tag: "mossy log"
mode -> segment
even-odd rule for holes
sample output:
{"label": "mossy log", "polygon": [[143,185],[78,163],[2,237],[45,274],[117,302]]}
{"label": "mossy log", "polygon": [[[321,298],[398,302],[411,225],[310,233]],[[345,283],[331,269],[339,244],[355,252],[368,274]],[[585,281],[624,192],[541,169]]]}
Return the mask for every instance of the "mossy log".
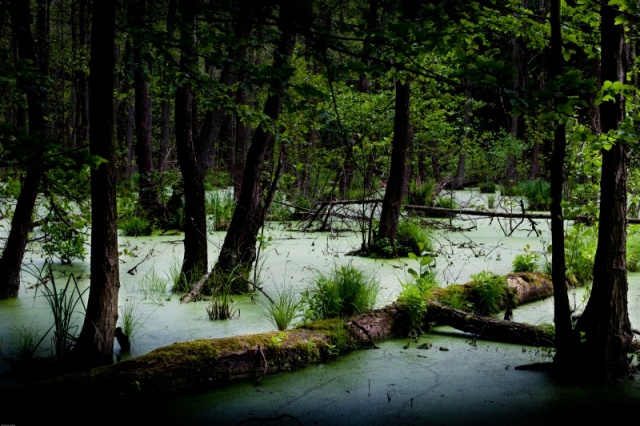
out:
{"label": "mossy log", "polygon": [[[147,354],[108,366],[33,382],[20,383],[0,389],[0,399],[6,402],[23,400],[27,398],[53,402],[58,394],[66,400],[81,401],[88,397],[92,400],[117,403],[135,401],[173,395],[187,391],[224,385],[237,380],[254,380],[258,385],[263,377],[286,371],[294,371],[308,366],[327,362],[340,355],[364,348],[375,348],[377,342],[396,337],[406,337],[409,333],[408,317],[401,304],[394,304],[345,319],[324,320],[291,330],[216,339],[206,339],[177,343],[151,351]],[[485,338],[536,346],[552,346],[552,338],[544,328],[475,315],[450,308],[435,300],[429,300],[423,326],[447,325],[471,334],[471,338]],[[518,293],[522,302],[546,296],[547,281],[542,277],[536,280],[515,275],[508,280],[516,288],[522,289]],[[526,289],[532,285],[541,288],[535,291]]]}

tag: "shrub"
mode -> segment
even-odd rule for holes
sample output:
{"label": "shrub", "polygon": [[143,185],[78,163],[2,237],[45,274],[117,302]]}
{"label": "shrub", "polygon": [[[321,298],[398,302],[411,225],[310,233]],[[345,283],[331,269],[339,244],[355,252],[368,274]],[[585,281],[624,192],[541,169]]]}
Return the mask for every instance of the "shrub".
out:
{"label": "shrub", "polygon": [[129,236],[147,236],[152,234],[153,228],[151,221],[143,217],[134,215],[123,220],[119,222],[119,227],[123,230],[124,235]]}
{"label": "shrub", "polygon": [[336,268],[329,274],[319,274],[314,280],[314,289],[302,292],[302,302],[305,308],[305,319],[310,321],[340,317],[346,317],[366,311],[374,306],[380,287],[379,282],[376,278],[369,276],[349,263]]}
{"label": "shrub", "polygon": [[550,183],[542,179],[538,179],[523,181],[518,184],[518,193],[526,199],[528,203],[528,208],[531,210],[539,210],[544,211],[549,210],[550,198]]}
{"label": "shrub", "polygon": [[496,184],[492,182],[485,182],[480,185],[479,189],[481,194],[493,194],[496,192],[497,188]]}
{"label": "shrub", "polygon": [[406,257],[410,252],[421,256],[423,252],[432,250],[432,238],[430,232],[415,221],[402,220],[398,226],[397,237],[395,242],[388,238],[376,238],[372,251],[373,255],[380,258]]}

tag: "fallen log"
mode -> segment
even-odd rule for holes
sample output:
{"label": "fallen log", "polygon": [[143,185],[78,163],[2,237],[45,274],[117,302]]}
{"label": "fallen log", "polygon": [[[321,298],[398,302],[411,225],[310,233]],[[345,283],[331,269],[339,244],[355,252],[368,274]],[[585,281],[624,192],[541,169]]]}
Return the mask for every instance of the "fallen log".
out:
{"label": "fallen log", "polygon": [[[214,386],[220,386],[238,380],[254,380],[258,385],[263,377],[286,371],[293,371],[315,364],[324,363],[338,356],[360,349],[376,347],[376,342],[409,335],[410,329],[407,314],[401,304],[395,303],[386,307],[370,311],[350,318],[319,321],[292,330],[217,339],[206,339],[177,343],[154,350],[146,354],[108,366],[77,373],[63,375],[35,382],[20,383],[0,389],[0,399],[17,403],[25,398],[54,403],[58,396],[80,403],[87,398],[97,402],[118,404],[128,401],[141,401]],[[471,339],[483,338],[534,346],[551,346],[554,340],[548,328],[485,317],[453,309],[435,300],[429,300],[422,325],[425,329],[435,325],[449,325],[467,333]]]}

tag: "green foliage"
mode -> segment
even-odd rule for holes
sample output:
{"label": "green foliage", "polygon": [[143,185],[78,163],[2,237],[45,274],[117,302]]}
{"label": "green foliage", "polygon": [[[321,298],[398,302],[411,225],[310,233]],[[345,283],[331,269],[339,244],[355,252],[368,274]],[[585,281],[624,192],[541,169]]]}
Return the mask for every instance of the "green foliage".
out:
{"label": "green foliage", "polygon": [[437,196],[435,202],[435,206],[443,208],[451,209],[455,209],[460,208],[452,195],[450,196]]}
{"label": "green foliage", "polygon": [[404,257],[409,255],[409,253],[416,253],[420,255],[426,251],[432,251],[432,247],[433,243],[431,233],[425,228],[418,223],[410,220],[402,219],[398,226],[397,237],[395,242],[388,238],[376,238],[373,245],[372,253],[375,257],[384,258]]}
{"label": "green foliage", "polygon": [[416,188],[416,185],[414,181],[411,182],[409,191],[408,200],[409,205],[431,206],[435,189],[436,182],[431,179],[423,182],[419,188]]}
{"label": "green foliage", "polygon": [[223,231],[228,229],[236,204],[232,191],[224,190],[215,190],[209,194],[206,201],[206,213],[211,219],[212,223],[211,227],[213,231]]}
{"label": "green foliage", "polygon": [[41,278],[40,282],[50,282],[41,286],[44,296],[47,301],[53,316],[53,323],[51,327],[47,332],[53,330],[52,342],[56,358],[60,360],[64,359],[69,353],[75,344],[77,325],[74,321],[74,316],[78,313],[76,309],[79,303],[83,304],[82,298],[88,287],[84,290],[80,291],[76,277],[70,274],[64,287],[58,289],[56,283],[56,279],[50,264],[45,264],[44,268],[47,269],[46,275],[39,274]]}
{"label": "green foliage", "polygon": [[577,283],[586,284],[593,282],[593,269],[597,244],[597,226],[587,226],[579,224],[575,224],[565,232],[565,250],[566,274],[567,278]]}
{"label": "green foliage", "polygon": [[233,182],[229,172],[219,169],[209,169],[205,177],[204,182],[206,191],[213,191],[217,189],[226,189],[233,186]]}
{"label": "green foliage", "polygon": [[628,272],[640,272],[640,237],[639,228],[636,226],[630,226],[627,238],[627,257],[626,261],[627,265]]}
{"label": "green foliage", "polygon": [[21,190],[21,186],[20,181],[8,175],[3,175],[0,179],[0,198],[17,199],[19,195]]}
{"label": "green foliage", "polygon": [[119,222],[119,227],[123,230],[124,235],[129,236],[137,237],[138,236],[147,236],[151,235],[153,231],[153,227],[151,221],[144,217],[140,216],[131,216],[124,219]]}
{"label": "green foliage", "polygon": [[485,182],[480,185],[479,189],[481,194],[493,194],[495,193],[497,189],[497,185],[495,183],[491,182]]}
{"label": "green foliage", "polygon": [[412,268],[408,268],[408,273],[411,278],[408,282],[401,283],[402,289],[398,297],[398,301],[403,307],[407,314],[409,325],[409,332],[410,336],[421,334],[422,332],[421,328],[422,320],[427,310],[427,305],[426,300],[430,295],[432,290],[437,284],[435,277],[433,260],[431,257],[418,255],[409,252],[409,257],[417,261],[418,265],[418,271]]}
{"label": "green foliage", "polygon": [[165,302],[170,301],[171,294],[167,292],[168,280],[160,276],[156,273],[153,268],[143,275],[138,284],[140,290],[143,294],[145,299],[150,301],[150,302],[159,306],[164,306]]}
{"label": "green foliage", "polygon": [[302,293],[302,302],[305,309],[305,320],[310,321],[340,317],[346,317],[366,311],[374,306],[380,287],[379,281],[375,278],[368,275],[355,267],[350,263],[336,267],[330,274],[318,274],[314,280],[314,288],[308,289]]}
{"label": "green foliage", "polygon": [[490,209],[494,209],[495,207],[495,194],[488,194],[487,199],[487,208]]}
{"label": "green foliage", "polygon": [[211,296],[209,304],[206,308],[207,314],[211,320],[221,320],[232,319],[234,316],[239,315],[239,311],[233,309],[233,300],[231,296],[233,285],[233,274],[223,276],[213,273],[214,277],[210,281],[214,283],[211,289]]}
{"label": "green foliage", "polygon": [[40,242],[42,250],[47,257],[58,257],[63,264],[70,264],[77,259],[84,260],[86,254],[85,243],[87,242],[89,233],[89,221],[77,207],[73,206],[64,199],[60,198],[55,199],[51,197],[46,205],[50,208],[48,213],[41,222],[40,229],[42,236]]}
{"label": "green foliage", "polygon": [[472,280],[470,288],[474,301],[474,306],[477,313],[481,315],[493,315],[501,310],[506,300],[507,292],[507,283],[505,278],[487,271],[482,271],[471,276]]}
{"label": "green foliage", "polygon": [[301,316],[302,300],[297,293],[290,288],[287,288],[282,290],[276,289],[275,297],[262,301],[261,302],[267,314],[269,321],[279,330],[287,330],[292,324],[295,319]]}
{"label": "green foliage", "polygon": [[538,178],[533,180],[523,181],[518,184],[518,193],[526,199],[528,203],[528,209],[531,210],[546,211],[549,209],[550,199],[550,182]]}
{"label": "green foliage", "polygon": [[512,262],[512,268],[513,272],[534,272],[538,270],[538,266],[540,259],[540,255],[534,252],[530,251],[530,246],[527,244],[524,249],[524,253],[516,255]]}
{"label": "green foliage", "polygon": [[18,335],[18,342],[13,353],[13,359],[17,362],[22,362],[32,360],[35,356],[36,351],[48,333],[42,336],[39,336],[39,332],[36,328],[24,327],[20,328],[13,326]]}
{"label": "green foliage", "polygon": [[455,285],[448,288],[446,294],[445,292],[441,299],[444,304],[452,308],[465,311],[469,311],[473,306],[472,302],[468,300],[467,295],[463,288]]}
{"label": "green foliage", "polygon": [[119,307],[120,311],[120,318],[122,325],[122,331],[128,338],[132,344],[138,331],[142,325],[142,315],[136,311],[138,305],[131,303],[127,303]]}

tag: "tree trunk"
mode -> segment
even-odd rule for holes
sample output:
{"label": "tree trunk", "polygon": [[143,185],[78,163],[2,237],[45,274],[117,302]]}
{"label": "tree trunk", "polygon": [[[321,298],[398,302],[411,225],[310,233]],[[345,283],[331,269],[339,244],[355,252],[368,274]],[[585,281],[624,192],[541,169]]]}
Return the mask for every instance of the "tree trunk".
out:
{"label": "tree trunk", "polygon": [[90,67],[92,71],[89,78],[90,90],[90,150],[93,155],[107,160],[91,170],[91,256],[90,265],[91,281],[84,322],[78,339],[70,355],[71,367],[76,368],[91,367],[113,364],[113,354],[114,338],[118,314],[119,272],[116,194],[116,163],[114,133],[114,114],[115,26],[116,2],[96,2],[93,9],[91,54]]}
{"label": "tree trunk", "polygon": [[[565,262],[564,231],[564,222],[562,210],[564,175],[564,165],[566,153],[566,132],[565,125],[567,117],[560,116],[555,119],[554,138],[554,145],[552,155],[551,184],[551,201],[550,205],[552,240],[552,278],[555,283],[564,283],[566,268]],[[562,285],[554,285],[554,318],[556,330],[556,352],[554,362],[560,369],[565,369],[574,362],[577,339],[571,321],[571,313],[567,288]],[[563,72],[563,62],[560,0],[551,0],[551,45],[550,86],[554,87]],[[557,112],[559,106],[567,102],[566,97],[558,95],[554,101],[554,106]],[[563,88],[556,88],[556,92],[560,92]]]}
{"label": "tree trunk", "polygon": [[195,282],[208,271],[208,245],[206,235],[206,220],[204,174],[197,156],[197,150],[193,125],[193,110],[194,96],[189,80],[189,74],[193,66],[196,52],[195,38],[196,4],[195,0],[180,0],[179,5],[182,23],[180,40],[181,48],[180,71],[183,79],[176,92],[175,111],[175,129],[179,164],[183,179],[185,199],[184,210],[184,254],[182,268],[182,273],[185,280],[182,290],[186,289],[186,285]]}
{"label": "tree trunk", "polygon": [[[266,130],[266,126],[260,126],[255,130],[247,155],[240,194],[235,210],[215,267],[216,272],[244,277],[248,274],[256,257],[256,245],[259,229],[263,226],[266,212],[269,206],[264,194],[268,187],[262,183],[265,163],[268,154],[273,154],[275,135]],[[281,33],[279,43],[274,52],[273,70],[282,70],[284,76],[273,80],[270,94],[265,102],[264,113],[274,124],[277,120],[282,108],[284,90],[287,86],[289,77],[288,62],[293,51],[296,37],[292,25],[298,8],[297,4],[286,4],[282,2],[280,9],[279,26]],[[247,279],[234,280],[232,292],[245,292],[249,290]]]}
{"label": "tree trunk", "polygon": [[407,76],[404,82],[396,80],[396,93],[394,127],[390,172],[384,196],[376,239],[388,238],[395,249],[403,190],[405,186],[407,153],[410,143],[409,109],[410,101],[410,77]]}
{"label": "tree trunk", "polygon": [[[18,296],[20,285],[20,273],[32,223],[32,218],[43,172],[39,163],[38,155],[34,155],[33,163],[28,165],[27,172],[16,205],[11,222],[11,228],[0,261],[0,299],[14,298]],[[36,139],[46,137],[45,110],[47,98],[47,86],[36,87],[35,82],[19,73],[17,77],[19,86],[24,88],[27,98],[29,125],[28,133],[33,144],[33,149],[38,153]],[[30,28],[31,15],[29,2],[13,2],[10,6],[12,25],[17,37],[19,63],[30,61],[34,65],[38,65],[33,37]],[[42,71],[38,69],[33,71],[37,75]]]}
{"label": "tree trunk", "polygon": [[164,211],[160,204],[158,190],[154,175],[153,153],[151,140],[152,126],[152,102],[148,84],[148,78],[150,58],[145,48],[142,35],[135,32],[143,29],[148,17],[146,7],[146,0],[137,0],[130,5],[131,22],[134,29],[133,42],[134,75],[135,118],[136,140],[135,148],[136,162],[138,170],[138,186],[139,193],[138,202],[143,214],[151,219],[164,219]]}
{"label": "tree trunk", "polygon": [[[627,354],[633,338],[628,312],[627,299],[628,288],[626,264],[627,161],[629,149],[625,141],[619,138],[609,150],[602,150],[602,167],[600,189],[600,210],[598,234],[598,243],[594,262],[592,291],[587,305],[578,325],[580,330],[585,332],[587,344],[587,358],[592,376],[596,380],[602,382],[610,382],[628,378],[630,371],[630,362]],[[615,25],[615,19],[619,12],[617,8],[604,4],[601,8],[601,62],[602,82],[608,81],[625,83],[626,75],[624,53],[624,25]],[[600,116],[603,134],[609,134],[617,130],[625,117],[624,97],[616,94],[615,101],[604,101],[600,106]]]}

